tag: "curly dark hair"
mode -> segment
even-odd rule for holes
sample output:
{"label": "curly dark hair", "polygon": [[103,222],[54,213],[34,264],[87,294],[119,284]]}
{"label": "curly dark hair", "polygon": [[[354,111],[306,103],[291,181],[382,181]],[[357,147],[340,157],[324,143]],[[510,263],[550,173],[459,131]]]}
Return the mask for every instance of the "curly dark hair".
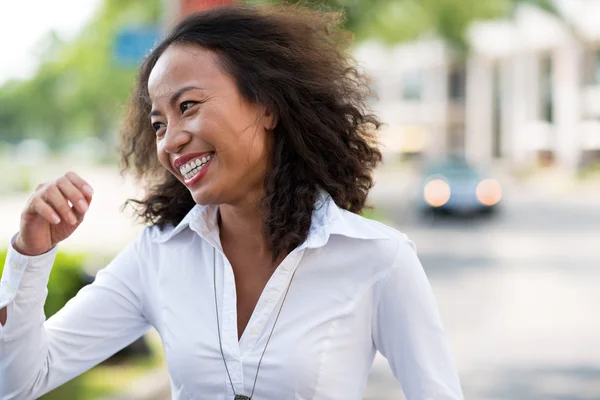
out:
{"label": "curly dark hair", "polygon": [[382,123],[367,107],[367,99],[370,94],[366,78],[358,71],[352,58],[347,54],[350,35],[339,29],[341,18],[340,13],[324,13],[297,6],[255,7],[238,5],[219,8],[190,16],[180,22],[143,62],[121,138],[122,173],[132,169],[136,178],[147,185],[146,197],[142,200],[129,199],[125,205],[133,203],[137,214],[147,224],[163,226],[178,224],[195,204],[189,190],[159,163],[156,152],[155,134],[149,120],[151,105],[147,88],[150,72],[163,52],[171,45],[190,44],[214,51],[222,69],[233,77],[243,98],[253,103],[263,105],[277,116],[277,125],[271,133],[274,137],[269,170],[264,180],[265,194],[260,205],[264,211],[264,231],[274,258],[291,251],[305,240],[309,231],[313,209],[320,187],[330,194],[337,205],[354,213],[359,213],[364,209],[368,193],[373,186],[372,171],[382,160],[377,141],[377,131]]}

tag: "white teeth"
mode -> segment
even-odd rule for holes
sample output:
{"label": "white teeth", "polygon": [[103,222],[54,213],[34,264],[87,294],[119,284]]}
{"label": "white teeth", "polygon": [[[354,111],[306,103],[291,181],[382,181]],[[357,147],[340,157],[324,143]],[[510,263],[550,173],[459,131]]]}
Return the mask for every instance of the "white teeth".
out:
{"label": "white teeth", "polygon": [[193,160],[186,164],[180,167],[180,172],[183,177],[187,180],[189,180],[195,176],[199,171],[208,161],[212,159],[213,154],[209,154],[209,155]]}

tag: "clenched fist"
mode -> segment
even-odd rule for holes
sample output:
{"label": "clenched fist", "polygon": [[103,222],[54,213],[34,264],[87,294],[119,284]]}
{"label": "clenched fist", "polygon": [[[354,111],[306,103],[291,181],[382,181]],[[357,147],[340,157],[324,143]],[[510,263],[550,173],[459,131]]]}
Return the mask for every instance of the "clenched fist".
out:
{"label": "clenched fist", "polygon": [[28,200],[21,216],[20,231],[15,240],[14,247],[19,253],[32,256],[42,254],[50,250],[57,244],[70,236],[82,222],[92,200],[93,189],[86,181],[73,172],[68,173],[54,181],[38,185],[36,190]]}

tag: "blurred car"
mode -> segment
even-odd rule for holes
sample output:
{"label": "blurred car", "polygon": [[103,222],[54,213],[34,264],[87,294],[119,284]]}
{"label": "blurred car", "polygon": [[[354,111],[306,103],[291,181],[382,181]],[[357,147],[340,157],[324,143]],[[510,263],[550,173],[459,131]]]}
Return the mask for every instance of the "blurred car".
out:
{"label": "blurred car", "polygon": [[481,213],[490,213],[496,210],[502,197],[502,186],[497,180],[487,177],[483,171],[469,164],[465,158],[458,156],[452,156],[429,165],[425,168],[418,192],[417,204],[422,211],[468,214]]}

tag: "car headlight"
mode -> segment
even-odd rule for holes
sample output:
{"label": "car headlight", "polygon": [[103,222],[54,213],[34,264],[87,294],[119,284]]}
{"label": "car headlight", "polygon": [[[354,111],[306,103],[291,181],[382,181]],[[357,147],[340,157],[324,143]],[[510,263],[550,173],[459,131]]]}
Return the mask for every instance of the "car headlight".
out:
{"label": "car headlight", "polygon": [[424,188],[424,199],[426,203],[433,207],[440,207],[447,203],[450,199],[451,193],[450,187],[447,182],[442,179],[434,179],[429,181]]}
{"label": "car headlight", "polygon": [[501,186],[499,182],[493,179],[484,179],[477,185],[476,192],[476,197],[480,203],[486,206],[492,206],[496,204],[501,200],[502,196],[502,190]]}

